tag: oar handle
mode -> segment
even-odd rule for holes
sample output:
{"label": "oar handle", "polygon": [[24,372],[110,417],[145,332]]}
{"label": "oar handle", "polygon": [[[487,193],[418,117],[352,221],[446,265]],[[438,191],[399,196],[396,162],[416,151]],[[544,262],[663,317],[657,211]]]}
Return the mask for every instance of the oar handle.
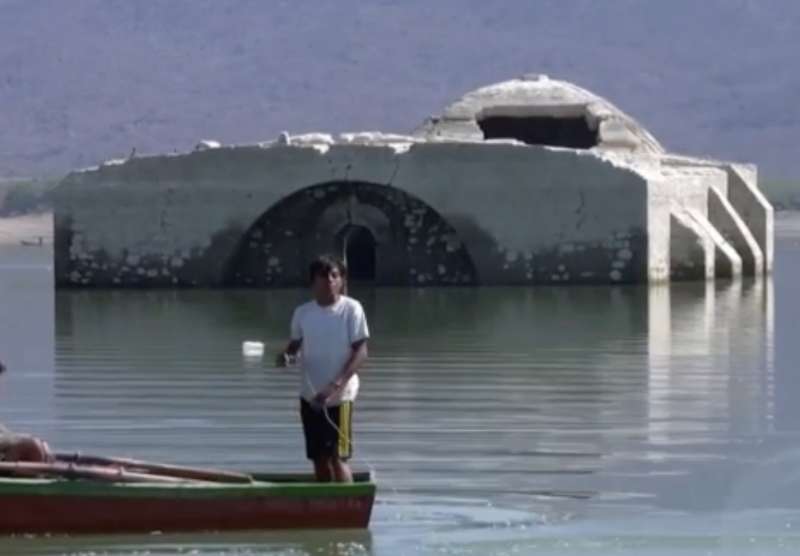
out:
{"label": "oar handle", "polygon": [[164,476],[218,482],[242,484],[254,482],[252,476],[242,473],[231,471],[164,464],[124,458],[109,457],[76,453],[55,453],[56,461],[86,465],[109,466],[120,467],[130,470]]}
{"label": "oar handle", "polygon": [[96,466],[67,463],[9,462],[0,462],[0,476],[25,477],[57,477],[70,480],[81,479],[114,483],[154,483],[183,484],[191,481],[190,479],[133,472],[120,467],[116,468],[105,466]]}

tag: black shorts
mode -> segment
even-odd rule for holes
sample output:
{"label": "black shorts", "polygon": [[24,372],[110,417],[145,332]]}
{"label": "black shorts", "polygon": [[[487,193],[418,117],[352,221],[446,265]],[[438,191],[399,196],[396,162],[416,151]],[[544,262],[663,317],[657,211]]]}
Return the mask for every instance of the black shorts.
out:
{"label": "black shorts", "polygon": [[329,406],[324,409],[314,409],[310,403],[301,398],[301,415],[305,439],[307,459],[315,460],[323,458],[337,458],[344,461],[351,457],[353,445],[351,428],[353,404],[351,401],[343,402],[337,406]]}

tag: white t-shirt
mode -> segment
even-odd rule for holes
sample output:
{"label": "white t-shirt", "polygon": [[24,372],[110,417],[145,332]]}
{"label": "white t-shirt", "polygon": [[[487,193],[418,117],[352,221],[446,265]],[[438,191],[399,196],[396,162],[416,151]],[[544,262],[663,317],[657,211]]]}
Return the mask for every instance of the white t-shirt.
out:
{"label": "white t-shirt", "polygon": [[[337,302],[329,306],[321,306],[314,300],[301,305],[295,309],[291,323],[291,340],[303,340],[299,357],[301,368],[301,396],[308,401],[330,384],[343,369],[352,352],[352,343],[369,338],[369,333],[366,318],[361,304],[356,300],[346,296],[341,296]],[[338,394],[329,400],[328,405],[336,405],[343,401],[351,401],[356,398],[359,387],[359,377],[355,373]]]}

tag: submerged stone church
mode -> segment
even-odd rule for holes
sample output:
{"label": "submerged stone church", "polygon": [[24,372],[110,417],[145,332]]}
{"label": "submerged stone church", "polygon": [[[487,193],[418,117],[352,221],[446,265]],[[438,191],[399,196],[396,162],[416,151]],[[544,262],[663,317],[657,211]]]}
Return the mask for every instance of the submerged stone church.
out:
{"label": "submerged stone church", "polygon": [[75,287],[257,287],[306,285],[307,262],[318,253],[332,252],[345,257],[353,280],[396,286],[465,285],[608,284],[758,276],[771,271],[773,258],[773,210],[758,188],[755,166],[669,154],[651,134],[609,102],[572,84],[536,74],[474,90],[422,123],[410,136],[374,132],[292,135],[285,133],[272,142],[226,146],[204,140],[191,152],[116,160],[68,175],[55,191],[55,259],[57,284]]}

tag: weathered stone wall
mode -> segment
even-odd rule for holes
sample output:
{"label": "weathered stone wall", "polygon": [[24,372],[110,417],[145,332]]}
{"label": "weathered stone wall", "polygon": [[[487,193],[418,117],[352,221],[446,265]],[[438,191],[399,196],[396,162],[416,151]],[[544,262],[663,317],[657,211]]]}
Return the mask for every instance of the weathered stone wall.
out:
{"label": "weathered stone wall", "polygon": [[[377,240],[377,284],[509,284],[638,282],[648,279],[648,182],[639,173],[589,152],[498,143],[409,143],[387,145],[319,145],[218,148],[183,155],[141,158],[67,176],[56,193],[56,272],[59,285],[84,286],[151,286],[304,285],[307,259],[317,251],[334,249],[336,235],[348,222],[366,227]],[[355,221],[348,221],[348,206],[355,207]]]}

